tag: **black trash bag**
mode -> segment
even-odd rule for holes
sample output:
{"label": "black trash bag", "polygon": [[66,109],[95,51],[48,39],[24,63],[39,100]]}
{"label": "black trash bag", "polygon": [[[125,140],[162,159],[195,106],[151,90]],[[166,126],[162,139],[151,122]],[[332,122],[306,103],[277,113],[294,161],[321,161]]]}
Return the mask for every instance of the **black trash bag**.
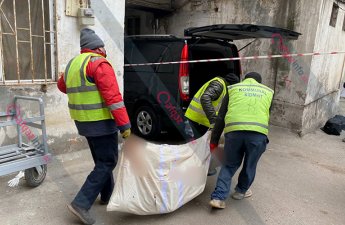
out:
{"label": "black trash bag", "polygon": [[344,131],[345,129],[345,117],[341,115],[336,115],[336,116],[328,120],[325,125],[320,129],[322,130],[326,133],[330,135],[335,135],[339,136],[343,129]]}

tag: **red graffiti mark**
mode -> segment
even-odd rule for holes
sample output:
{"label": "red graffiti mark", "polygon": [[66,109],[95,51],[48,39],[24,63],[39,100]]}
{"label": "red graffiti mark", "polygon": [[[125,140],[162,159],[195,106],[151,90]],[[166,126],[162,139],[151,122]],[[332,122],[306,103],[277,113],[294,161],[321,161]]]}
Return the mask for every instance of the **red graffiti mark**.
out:
{"label": "red graffiti mark", "polygon": [[301,76],[301,79],[305,82],[303,83],[308,84],[309,78],[309,76],[305,74]]}
{"label": "red graffiti mark", "polygon": [[273,35],[272,33],[271,40],[272,45],[275,44],[275,38],[278,37],[279,39],[279,44],[282,45],[283,45],[283,40],[282,36],[278,33],[274,33]]}
{"label": "red graffiti mark", "polygon": [[8,116],[9,118],[12,115],[14,115],[15,120],[16,119],[20,117],[20,109],[19,105],[11,104],[7,106],[6,113]]}
{"label": "red graffiti mark", "polygon": [[31,141],[36,138],[36,136],[28,126],[25,121],[22,117],[20,111],[20,107],[19,105],[11,104],[7,106],[7,108],[6,112],[8,116],[14,115],[13,117],[17,125],[19,125],[21,128],[21,132],[27,137],[29,141]]}
{"label": "red graffiti mark", "polygon": [[[283,41],[283,37],[278,33],[274,33],[271,37],[271,43],[274,44],[275,44],[275,38],[277,38],[278,36],[279,40],[278,47],[283,56],[283,58],[286,58],[289,63],[292,64],[295,71],[300,77],[302,81],[304,81],[305,84],[307,84],[309,79],[307,75],[304,74],[303,68],[297,60],[292,57],[288,46],[284,45]],[[285,82],[286,87],[288,87],[289,88],[292,82],[291,80],[287,79],[287,77],[282,78]],[[303,56],[303,54],[298,54],[298,56]]]}
{"label": "red graffiti mark", "polygon": [[[170,94],[168,92],[162,91],[163,92],[159,92],[157,96],[157,101],[161,104],[163,101],[166,105],[169,101],[170,103]],[[166,98],[165,100],[163,99]]]}
{"label": "red graffiti mark", "polygon": [[31,141],[36,138],[36,136],[30,129],[30,131],[27,135],[26,133],[27,138]]}
{"label": "red graffiti mark", "polygon": [[44,162],[45,163],[49,163],[51,161],[51,157],[48,155],[44,155],[42,158]]}
{"label": "red graffiti mark", "polygon": [[172,104],[170,100],[171,100],[170,94],[168,92],[164,91],[160,92],[159,92],[157,96],[157,101],[161,104],[163,104],[165,108],[168,112],[170,119],[171,119],[177,123],[179,126],[183,121],[183,120],[181,116],[179,114],[175,106],[173,105]]}

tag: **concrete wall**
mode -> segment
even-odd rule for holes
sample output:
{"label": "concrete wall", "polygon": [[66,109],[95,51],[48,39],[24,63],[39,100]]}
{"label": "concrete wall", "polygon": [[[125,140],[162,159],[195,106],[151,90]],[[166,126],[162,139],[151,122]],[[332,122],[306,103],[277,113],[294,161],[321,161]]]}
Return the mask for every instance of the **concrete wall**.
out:
{"label": "concrete wall", "polygon": [[[295,131],[296,132],[301,133],[303,129],[303,115],[305,107],[305,102],[308,83],[308,76],[310,72],[311,57],[298,57],[296,58],[283,58],[271,61],[272,63],[272,67],[275,68],[272,74],[275,80],[275,94],[272,113],[271,114],[271,123],[275,125],[286,127]],[[302,0],[296,2],[293,6],[289,5],[290,14],[285,17],[287,28],[300,32],[302,34],[297,41],[284,42],[283,45],[288,49],[287,53],[304,53],[313,51],[316,33],[317,24],[319,23],[320,0],[316,1],[311,5],[310,1]],[[279,49],[279,44],[274,44],[272,47],[274,53],[283,53],[277,49]],[[282,10],[285,8],[282,4]]]}
{"label": "concrete wall", "polygon": [[[0,86],[0,99],[2,99],[0,103],[1,111],[5,111],[8,104],[10,104],[14,95],[22,95],[38,97],[42,97],[45,102],[45,106],[48,136],[50,149],[54,153],[59,153],[77,150],[86,147],[85,140],[78,135],[74,123],[70,118],[67,106],[67,96],[63,94],[56,88],[56,83],[46,85],[35,85],[7,86]],[[97,0],[91,1],[94,9],[96,17],[96,25],[92,27],[100,37],[104,40],[107,51],[109,61],[112,63],[115,70],[120,88],[123,89],[123,48],[125,1]],[[56,1],[57,11],[57,23],[56,21],[57,36],[58,74],[63,73],[67,63],[73,57],[79,54],[80,49],[79,44],[79,30],[77,18],[65,16],[65,1]],[[0,146],[10,143],[15,143],[15,130],[11,127],[6,128],[0,128]],[[30,114],[36,111],[34,105],[29,105],[22,103],[21,107],[23,111]]]}
{"label": "concrete wall", "polygon": [[[317,56],[313,57],[311,64],[311,71],[307,91],[307,95],[305,103],[306,106],[303,117],[303,124],[304,132],[307,132],[323,125],[327,119],[335,115],[338,110],[339,100],[339,90],[341,90],[342,80],[344,73],[345,56],[343,55],[337,55]],[[345,31],[342,30],[345,14],[343,10],[339,9],[338,13],[337,22],[335,28],[329,25],[333,3],[335,1],[329,0],[322,0],[320,9],[319,20],[314,47],[314,52],[322,52],[345,51],[345,47],[342,43],[345,41]],[[344,8],[344,4],[339,5]]]}
{"label": "concrete wall", "polygon": [[[95,12],[96,20],[95,26],[90,27],[101,37],[105,44],[105,47],[107,51],[107,59],[113,64],[121,90],[123,86],[123,47],[125,3],[121,1],[102,0],[102,1],[93,0],[91,5]],[[64,9],[65,11],[65,1],[58,1],[57,8],[58,6],[58,19],[57,24],[58,38],[57,36],[58,44],[58,49],[59,63],[58,72],[63,72],[69,60],[80,52],[79,42],[80,28],[78,24],[77,18],[65,16]]]}
{"label": "concrete wall", "polygon": [[[166,18],[168,27],[166,32],[181,36],[185,28],[196,26],[203,26],[212,24],[231,23],[249,23],[287,28],[302,33],[297,41],[284,41],[283,45],[289,51],[286,53],[300,53],[311,52],[315,50],[326,51],[343,50],[344,47],[337,47],[344,39],[344,33],[341,29],[344,18],[344,12],[339,10],[337,26],[333,28],[328,25],[333,2],[332,0],[316,0],[312,2],[306,0],[274,1],[259,0],[253,1],[242,0],[188,1],[180,0],[175,4],[181,7],[173,16]],[[326,57],[301,57],[293,59],[281,58],[282,59],[247,61],[242,63],[243,72],[256,71],[263,75],[264,83],[275,90],[273,109],[271,116],[271,124],[286,127],[301,133],[307,132],[321,125],[332,113],[337,106],[336,101],[337,97],[334,92],[338,89],[344,58],[343,56],[328,56]],[[275,54],[280,54],[282,45],[276,42],[272,45],[272,40],[259,39],[240,53],[244,56]],[[310,104],[321,95],[330,95],[326,98],[332,102]],[[251,40],[236,41],[237,46],[242,47]],[[324,94],[319,91],[322,86],[326,86]],[[310,74],[315,74],[316,79]]]}

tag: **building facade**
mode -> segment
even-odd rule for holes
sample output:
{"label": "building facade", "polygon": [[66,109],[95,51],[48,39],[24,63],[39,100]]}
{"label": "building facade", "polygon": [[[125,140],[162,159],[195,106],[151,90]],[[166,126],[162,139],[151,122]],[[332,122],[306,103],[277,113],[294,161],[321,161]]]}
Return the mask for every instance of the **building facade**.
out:
{"label": "building facade", "polygon": [[[85,25],[80,25],[77,15],[78,8],[92,8],[94,12],[94,25],[90,27],[104,40],[107,51],[109,61],[113,64],[121,89],[123,85],[123,48],[125,1],[99,0],[90,1],[84,0],[69,0],[65,1],[49,0],[6,0],[1,2],[0,9],[1,18],[0,41],[1,54],[0,67],[0,112],[6,112],[6,108],[11,104],[14,95],[41,97],[45,100],[45,109],[48,138],[48,143],[52,152],[57,153],[67,152],[86,147],[84,139],[78,135],[74,123],[69,116],[67,101],[67,96],[61,93],[56,86],[56,81],[63,72],[70,59],[79,54],[80,50],[79,40],[80,30]],[[16,142],[16,132],[15,127],[0,128],[0,146]],[[37,106],[22,102],[20,106],[22,113],[30,115],[36,113]]]}
{"label": "building facade", "polygon": [[[131,0],[123,1],[101,0],[69,0],[65,1],[49,0],[5,0],[0,3],[0,112],[5,112],[14,95],[21,95],[42,97],[45,101],[46,118],[50,149],[56,154],[86,147],[84,139],[78,135],[75,127],[69,116],[66,97],[56,89],[56,80],[63,72],[69,60],[79,53],[79,32],[81,28],[76,12],[78,8],[86,8],[90,7],[94,10],[95,24],[92,28],[104,39],[109,59],[113,64],[120,87],[123,86],[123,42],[124,32],[130,35],[145,34],[173,34],[181,37],[185,28],[215,24],[249,23],[287,28],[302,33],[297,41],[280,42],[279,37],[272,39],[258,39],[239,53],[243,56],[315,52],[344,51],[345,47],[342,43],[345,39],[345,5],[343,1],[323,0],[308,1],[306,0],[274,1],[258,0],[253,1],[241,0],[169,0],[159,1]],[[244,61],[242,65],[243,74],[250,71],[256,71],[263,75],[264,83],[275,90],[274,103],[271,119],[272,124],[288,128],[303,135],[323,125],[325,121],[336,113],[339,102],[339,91],[342,85],[344,70],[345,55],[336,55]],[[16,132],[15,127],[0,128],[0,146],[16,142]],[[29,114],[35,113],[35,106],[22,103],[21,110]],[[244,46],[253,40],[235,42],[238,47]]]}
{"label": "building facade", "polygon": [[[146,32],[150,29],[162,34],[171,34],[182,37],[185,28],[202,26],[214,24],[221,24],[242,23],[275,26],[292,30],[302,33],[297,41],[286,41],[280,42],[278,35],[273,39],[258,39],[239,53],[243,56],[298,53],[345,51],[345,46],[341,44],[345,39],[345,6],[344,1],[323,0],[308,1],[306,0],[274,1],[258,0],[252,1],[240,0],[176,0],[171,3],[172,12],[168,12],[164,15],[156,14],[149,10],[142,10],[140,17],[145,19],[150,18],[155,22],[153,28],[150,23],[145,23],[142,29]],[[337,55],[315,56],[288,58],[243,61],[242,66],[243,73],[255,71],[263,75],[264,83],[275,90],[274,102],[271,120],[271,124],[288,128],[302,135],[321,127],[325,121],[336,113],[339,103],[339,92],[344,71],[344,54]],[[253,40],[235,41],[240,48]],[[144,15],[142,11],[146,11],[146,18]]]}

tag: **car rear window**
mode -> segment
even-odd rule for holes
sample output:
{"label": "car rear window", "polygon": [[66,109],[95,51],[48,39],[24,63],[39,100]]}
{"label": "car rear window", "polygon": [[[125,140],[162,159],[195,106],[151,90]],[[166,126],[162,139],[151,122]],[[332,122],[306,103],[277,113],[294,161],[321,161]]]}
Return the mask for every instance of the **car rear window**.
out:
{"label": "car rear window", "polygon": [[[125,53],[125,62],[132,64],[143,63],[149,63],[166,62],[173,61],[175,58],[173,54],[176,54],[171,49],[176,48],[176,43],[172,42],[165,42],[142,40],[138,40],[131,43],[127,42],[127,47]],[[135,68],[133,67],[129,67],[126,69],[127,71],[134,70],[140,72],[151,72],[156,71],[164,73],[166,72],[170,74],[173,70],[173,65],[153,65],[151,66],[139,66]]]}

